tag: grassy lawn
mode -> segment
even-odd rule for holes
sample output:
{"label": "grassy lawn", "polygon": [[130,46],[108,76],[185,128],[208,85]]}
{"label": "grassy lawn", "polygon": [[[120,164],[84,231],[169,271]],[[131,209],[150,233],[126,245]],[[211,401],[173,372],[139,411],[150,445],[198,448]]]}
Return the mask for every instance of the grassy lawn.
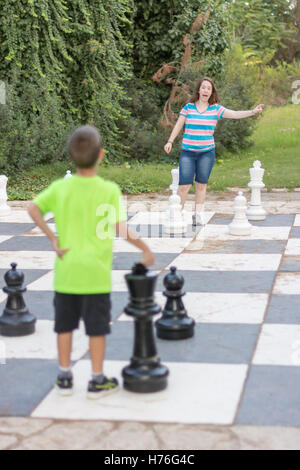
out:
{"label": "grassy lawn", "polygon": [[[284,107],[267,109],[259,122],[252,139],[255,143],[249,150],[234,154],[227,154],[215,165],[210,179],[209,190],[214,191],[223,191],[230,187],[247,187],[249,180],[249,169],[256,159],[260,160],[265,171],[264,182],[268,190],[275,188],[284,188],[292,189],[300,186],[300,106],[294,105],[289,105]],[[165,193],[171,183],[171,169],[177,166],[177,163],[171,164],[150,163],[146,164],[132,164],[126,163],[120,166],[112,165],[107,161],[105,165],[100,166],[99,174],[118,183],[124,193],[133,194],[156,192]],[[61,162],[54,165],[47,165],[30,169],[17,174],[10,177],[7,189],[9,200],[18,199],[22,200],[31,199],[55,179],[64,176],[67,169],[75,170],[70,164]],[[174,155],[174,162],[178,162],[178,155]]]}

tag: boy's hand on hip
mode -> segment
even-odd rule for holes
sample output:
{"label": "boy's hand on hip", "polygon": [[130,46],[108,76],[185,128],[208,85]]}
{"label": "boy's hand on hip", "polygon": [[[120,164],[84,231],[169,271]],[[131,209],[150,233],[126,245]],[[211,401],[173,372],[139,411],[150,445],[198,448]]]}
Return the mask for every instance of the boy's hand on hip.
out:
{"label": "boy's hand on hip", "polygon": [[57,239],[56,238],[51,241],[52,245],[53,248],[59,258],[62,259],[65,254],[70,250],[68,249],[60,249],[59,247],[59,243]]}

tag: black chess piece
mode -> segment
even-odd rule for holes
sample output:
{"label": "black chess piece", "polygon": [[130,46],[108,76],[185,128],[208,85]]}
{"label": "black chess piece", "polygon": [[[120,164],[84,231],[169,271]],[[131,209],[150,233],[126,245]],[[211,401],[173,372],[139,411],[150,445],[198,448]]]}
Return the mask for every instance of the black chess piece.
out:
{"label": "black chess piece", "polygon": [[189,317],[182,301],[182,297],[186,294],[182,290],[184,283],[184,277],[176,272],[176,267],[169,268],[171,272],[166,275],[164,279],[164,286],[167,288],[163,294],[167,297],[166,305],[162,313],[162,317],[156,321],[155,325],[157,332],[157,336],[162,339],[175,340],[191,338],[194,334],[195,321]]}
{"label": "black chess piece", "polygon": [[150,393],[163,390],[167,387],[167,378],[169,373],[168,368],[161,364],[157,354],[152,317],[160,312],[161,308],[154,301],[154,292],[157,276],[155,273],[149,273],[147,268],[142,264],[139,263],[134,265],[130,274],[125,275],[125,277],[130,294],[130,302],[125,309],[126,313],[134,318],[134,346],[133,353],[130,364],[122,370],[122,374],[124,381],[124,388],[130,391],[140,393]]}
{"label": "black chess piece", "polygon": [[7,302],[3,314],[0,318],[0,335],[12,337],[31,335],[35,332],[35,328],[36,318],[30,314],[26,306],[23,298],[23,294],[27,289],[22,287],[24,280],[24,273],[16,269],[17,265],[15,262],[11,264],[12,269],[7,272],[4,277],[7,287],[3,287],[3,291],[8,294]]}

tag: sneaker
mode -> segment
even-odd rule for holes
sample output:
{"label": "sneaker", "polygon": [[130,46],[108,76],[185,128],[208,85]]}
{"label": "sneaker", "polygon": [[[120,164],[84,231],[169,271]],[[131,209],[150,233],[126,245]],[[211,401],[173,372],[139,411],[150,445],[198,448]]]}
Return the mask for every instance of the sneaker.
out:
{"label": "sneaker", "polygon": [[56,382],[55,387],[58,392],[61,396],[71,396],[73,393],[73,378],[65,378],[59,375]]}
{"label": "sneaker", "polygon": [[195,226],[200,226],[205,225],[204,218],[204,213],[202,212],[196,212],[192,217],[192,225]]}
{"label": "sneaker", "polygon": [[104,381],[100,384],[97,382],[93,380],[89,381],[88,385],[87,398],[90,399],[98,399],[98,398],[106,396],[120,389],[119,388],[118,380],[114,378],[110,378],[104,377]]}

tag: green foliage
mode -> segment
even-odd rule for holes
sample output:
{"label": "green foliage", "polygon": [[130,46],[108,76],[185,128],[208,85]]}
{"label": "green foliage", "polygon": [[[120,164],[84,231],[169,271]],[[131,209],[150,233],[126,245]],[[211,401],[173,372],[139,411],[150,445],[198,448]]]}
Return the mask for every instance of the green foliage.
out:
{"label": "green foliage", "polygon": [[[277,62],[275,66],[265,66],[261,73],[261,78],[257,83],[257,89],[261,96],[264,103],[274,106],[280,106],[292,102],[292,94],[297,90],[292,88],[294,82],[300,79],[300,60],[294,61],[290,64]],[[296,89],[299,89],[298,84]]]}
{"label": "green foliage", "polygon": [[211,16],[207,23],[198,31],[193,34],[193,60],[200,60],[205,59],[209,62],[208,67],[211,73],[216,73],[221,67],[221,57],[223,52],[228,45],[228,35],[229,27],[227,10],[224,6],[224,2],[216,0],[134,0],[134,13],[132,26],[129,31],[130,37],[134,45],[133,56],[133,65],[135,73],[141,77],[149,77],[165,62],[175,61],[180,62],[184,52],[183,36],[188,33],[194,21],[199,13],[205,14],[211,6]]}
{"label": "green foliage", "polygon": [[[233,44],[230,50],[226,52],[224,71],[216,78],[216,85],[222,105],[229,109],[236,110],[247,110],[252,109],[262,101],[256,102],[258,98],[256,90],[257,78],[257,67],[245,64],[242,47],[238,44]],[[225,149],[231,151],[236,152],[241,149],[247,148],[251,145],[249,138],[254,130],[257,117],[240,119],[223,119],[218,125],[215,134],[216,147],[219,154],[223,154]]]}
{"label": "green foliage", "polygon": [[63,109],[64,116],[59,119],[73,120],[79,123],[93,123],[99,127],[103,135],[104,143],[114,155],[118,156],[119,148],[116,122],[120,117],[128,115],[119,102],[124,99],[125,93],[121,85],[122,81],[130,76],[130,66],[124,55],[128,55],[129,45],[121,34],[120,27],[128,24],[129,0],[22,0],[16,1],[0,0],[0,48],[2,60],[0,68],[0,76],[7,86],[12,85],[16,99],[23,100],[31,86],[39,82],[44,94],[36,98],[35,93],[32,101],[23,106],[24,117],[30,125],[43,115],[49,106],[48,97],[57,101],[59,109]]}
{"label": "green foliage", "polygon": [[234,38],[240,40],[244,48],[250,50],[252,54],[261,58],[264,64],[270,62],[273,57],[280,46],[283,46],[283,40],[290,39],[295,35],[295,29],[292,24],[292,12],[293,0],[253,0],[249,1],[241,0],[229,0],[231,15],[231,22],[233,29]]}
{"label": "green foliage", "polygon": [[[66,118],[61,105],[55,94],[51,94],[43,89],[39,82],[36,84],[29,84],[23,95],[18,95],[13,87],[7,87],[7,105],[0,105],[0,169],[9,173],[7,174],[14,174],[16,170],[61,159],[67,158],[65,143],[74,125],[70,118]],[[32,112],[28,118],[28,110],[32,102],[37,103],[38,111]]]}
{"label": "green foliage", "polygon": [[126,83],[126,88],[129,100],[126,104],[128,110],[130,114],[128,118],[120,120],[118,124],[121,131],[121,143],[127,147],[127,154],[129,159],[137,159],[141,161],[150,160],[166,160],[167,157],[163,149],[168,133],[164,128],[159,125],[159,121],[164,103],[167,100],[169,91],[166,87],[154,85],[154,83],[139,79],[135,79]]}

